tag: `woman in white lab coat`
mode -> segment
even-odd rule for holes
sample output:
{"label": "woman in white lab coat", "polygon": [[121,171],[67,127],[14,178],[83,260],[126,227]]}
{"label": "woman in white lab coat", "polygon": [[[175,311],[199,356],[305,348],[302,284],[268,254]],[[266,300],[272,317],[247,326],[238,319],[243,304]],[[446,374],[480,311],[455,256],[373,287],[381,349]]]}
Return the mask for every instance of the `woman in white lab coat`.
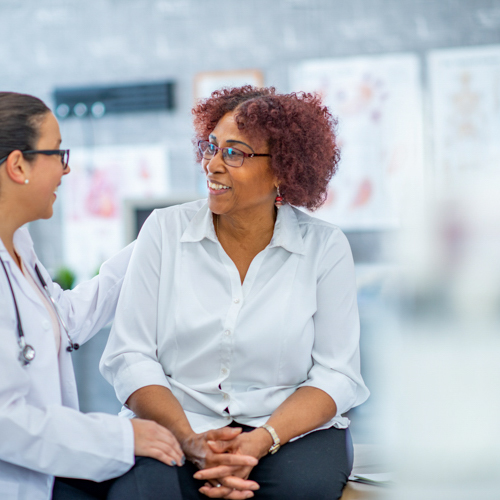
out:
{"label": "woman in white lab coat", "polygon": [[[0,474],[0,497],[4,500],[47,500],[52,497],[54,476],[78,478],[100,482],[80,481],[92,486],[97,492],[94,496],[66,483],[62,479],[53,498],[138,498],[127,477],[136,473],[137,465],[129,472],[135,461],[135,456],[155,458],[139,459],[155,463],[173,473],[169,491],[162,490],[163,498],[179,498],[175,470],[162,464],[183,465],[184,457],[177,442],[169,431],[154,422],[143,420],[130,420],[101,413],[84,414],[79,412],[75,380],[70,352],[89,339],[113,317],[119,293],[132,249],[128,247],[103,265],[98,276],[70,291],[64,291],[54,283],[36,256],[28,230],[22,226],[31,221],[50,218],[62,177],[69,173],[68,150],[60,150],[61,137],[57,120],[43,102],[31,96],[1,91],[0,96]],[[147,498],[155,498],[159,493],[152,491]],[[119,475],[121,480],[110,481]]]}

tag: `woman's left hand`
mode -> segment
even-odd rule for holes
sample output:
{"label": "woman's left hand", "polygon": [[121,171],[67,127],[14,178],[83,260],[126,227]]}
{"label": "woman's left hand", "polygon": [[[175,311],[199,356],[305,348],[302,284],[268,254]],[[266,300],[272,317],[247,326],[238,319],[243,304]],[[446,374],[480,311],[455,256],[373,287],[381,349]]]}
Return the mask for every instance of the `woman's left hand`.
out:
{"label": "woman's left hand", "polygon": [[[247,480],[253,468],[252,466],[229,466],[224,465],[212,468],[200,470],[193,476],[197,479],[211,481],[206,483],[199,491],[207,496],[211,498],[224,498],[233,500],[247,498],[251,498],[254,494],[248,490],[250,484]],[[244,432],[231,441],[209,441],[208,444],[214,453],[227,453],[248,455],[259,459],[266,455],[273,442],[271,436],[265,429],[258,428],[250,432]],[[222,486],[215,486],[218,484]]]}

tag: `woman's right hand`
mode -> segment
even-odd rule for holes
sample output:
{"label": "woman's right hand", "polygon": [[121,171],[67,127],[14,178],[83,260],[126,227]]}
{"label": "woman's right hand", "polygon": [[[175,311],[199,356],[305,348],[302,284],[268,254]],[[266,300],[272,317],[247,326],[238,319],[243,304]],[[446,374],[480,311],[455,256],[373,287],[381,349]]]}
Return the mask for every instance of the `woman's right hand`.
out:
{"label": "woman's right hand", "polygon": [[171,466],[182,466],[185,461],[184,455],[178,442],[174,435],[167,429],[154,421],[135,418],[130,420],[133,426],[134,438],[134,452],[136,456],[151,457],[164,463]]}
{"label": "woman's right hand", "polygon": [[245,455],[238,455],[226,453],[215,453],[207,442],[220,441],[232,441],[241,434],[242,428],[225,427],[198,434],[193,433],[181,440],[182,449],[186,455],[187,459],[194,463],[200,469],[204,469],[216,467],[221,465],[234,466],[254,466],[259,462],[256,458]]}
{"label": "woman's right hand", "polygon": [[[224,474],[233,475],[233,471],[238,470],[242,467],[254,467],[259,462],[256,458],[248,455],[225,453],[219,453],[212,449],[215,442],[221,443],[226,441],[227,445],[236,439],[240,434],[243,429],[237,428],[226,427],[199,434],[193,433],[181,441],[182,447],[188,459],[196,465],[199,469],[204,470],[215,468]],[[260,489],[257,482],[237,477],[232,477],[232,484],[231,488],[221,487],[222,477],[209,479],[209,484],[220,487],[221,488],[211,488],[216,497],[237,500],[254,497],[254,491]]]}

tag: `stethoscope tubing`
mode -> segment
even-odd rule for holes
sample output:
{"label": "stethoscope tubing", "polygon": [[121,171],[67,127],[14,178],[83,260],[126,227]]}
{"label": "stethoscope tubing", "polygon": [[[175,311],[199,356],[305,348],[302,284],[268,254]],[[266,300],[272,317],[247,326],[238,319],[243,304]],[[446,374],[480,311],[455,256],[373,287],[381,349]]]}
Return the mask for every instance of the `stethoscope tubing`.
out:
{"label": "stethoscope tubing", "polygon": [[41,273],[37,264],[35,264],[35,271],[46,294],[46,295],[50,300],[53,306],[55,312],[66,334],[69,344],[66,349],[69,353],[80,348],[79,344],[73,342],[69,334],[69,330],[62,318],[62,315],[58,305],[52,296],[44,279]]}
{"label": "stethoscope tubing", "polygon": [[52,303],[57,315],[60,322],[67,335],[69,335],[69,330],[62,318],[62,315],[58,305],[50,293],[47,285],[41,273],[37,264],[35,266],[35,271],[44,289],[47,296]]}
{"label": "stethoscope tubing", "polygon": [[[19,359],[23,366],[28,365],[35,357],[35,349],[30,345],[26,343],[18,306],[16,298],[10,278],[3,260],[0,256],[1,262],[9,284],[15,307],[17,322],[18,338],[18,342],[20,350]],[[66,349],[69,353],[80,348],[79,344],[72,341],[68,328],[62,317],[61,312],[57,303],[52,296],[37,264],[35,264],[35,271],[46,295],[52,304],[54,310],[60,323],[66,334],[69,344]]]}
{"label": "stethoscope tubing", "polygon": [[23,366],[27,365],[34,359],[36,354],[34,348],[30,345],[26,343],[18,306],[11,281],[5,265],[3,260],[0,256],[0,261],[2,265],[6,275],[13,299],[16,313],[17,320],[18,340],[19,350],[20,348],[19,356],[19,360],[23,365]]}

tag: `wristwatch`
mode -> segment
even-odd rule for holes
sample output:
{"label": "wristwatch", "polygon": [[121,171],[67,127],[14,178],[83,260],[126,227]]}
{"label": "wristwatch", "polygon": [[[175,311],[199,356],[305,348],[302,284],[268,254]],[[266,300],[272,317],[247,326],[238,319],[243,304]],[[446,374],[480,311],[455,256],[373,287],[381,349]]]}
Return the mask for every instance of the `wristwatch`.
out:
{"label": "wristwatch", "polygon": [[261,427],[267,430],[271,436],[273,440],[273,445],[270,447],[269,452],[271,454],[275,454],[279,449],[281,445],[280,439],[277,434],[274,428],[267,424],[265,424],[261,426]]}

